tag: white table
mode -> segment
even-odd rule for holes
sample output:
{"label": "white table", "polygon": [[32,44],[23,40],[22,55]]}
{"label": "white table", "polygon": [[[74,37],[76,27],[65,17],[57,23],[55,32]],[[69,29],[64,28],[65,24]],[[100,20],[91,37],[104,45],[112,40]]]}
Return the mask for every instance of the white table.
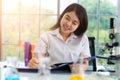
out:
{"label": "white table", "polygon": [[[88,72],[90,73],[85,73],[85,80],[117,80],[117,78],[108,74],[109,73],[101,72]],[[38,73],[32,73],[28,72],[30,73],[26,72],[19,72],[20,80],[45,80],[41,78],[40,79]],[[55,73],[51,74],[50,78],[51,76],[51,80],[71,80],[69,78],[71,74],[69,73]],[[1,66],[0,71],[0,80],[4,80],[4,76],[5,72],[4,74],[5,70],[4,72],[5,68],[4,70],[3,65],[4,64],[0,63],[0,68]]]}
{"label": "white table", "polygon": [[[85,78],[85,80],[117,80],[115,77],[105,76],[99,74],[93,73],[89,74],[87,74]],[[20,77],[20,80],[45,80],[43,78],[39,78],[38,75],[39,74],[33,73],[19,73]],[[70,74],[51,74],[51,80],[69,80]],[[0,79],[3,80],[5,79]]]}

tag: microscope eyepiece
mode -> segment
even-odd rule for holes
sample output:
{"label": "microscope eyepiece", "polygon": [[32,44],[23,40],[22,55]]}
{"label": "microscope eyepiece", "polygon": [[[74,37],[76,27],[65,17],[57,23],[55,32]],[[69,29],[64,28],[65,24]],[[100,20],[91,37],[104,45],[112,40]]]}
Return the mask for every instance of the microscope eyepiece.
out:
{"label": "microscope eyepiece", "polygon": [[110,29],[113,29],[114,27],[114,18],[110,18]]}

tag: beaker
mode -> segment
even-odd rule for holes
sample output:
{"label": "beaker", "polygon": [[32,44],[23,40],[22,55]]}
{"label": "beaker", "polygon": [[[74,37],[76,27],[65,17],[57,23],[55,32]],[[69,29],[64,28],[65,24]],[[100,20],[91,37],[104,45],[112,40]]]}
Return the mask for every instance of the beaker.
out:
{"label": "beaker", "polygon": [[78,59],[78,61],[73,63],[72,68],[72,72],[70,76],[70,80],[85,80],[84,71],[83,59],[81,58],[82,59]]}

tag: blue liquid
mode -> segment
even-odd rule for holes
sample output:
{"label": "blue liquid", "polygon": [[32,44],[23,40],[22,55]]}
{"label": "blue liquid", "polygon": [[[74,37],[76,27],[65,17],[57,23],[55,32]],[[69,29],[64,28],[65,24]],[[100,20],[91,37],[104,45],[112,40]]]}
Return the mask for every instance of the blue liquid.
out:
{"label": "blue liquid", "polygon": [[120,77],[117,79],[120,80]]}
{"label": "blue liquid", "polygon": [[5,77],[5,80],[20,80],[19,77],[16,77],[9,76]]}

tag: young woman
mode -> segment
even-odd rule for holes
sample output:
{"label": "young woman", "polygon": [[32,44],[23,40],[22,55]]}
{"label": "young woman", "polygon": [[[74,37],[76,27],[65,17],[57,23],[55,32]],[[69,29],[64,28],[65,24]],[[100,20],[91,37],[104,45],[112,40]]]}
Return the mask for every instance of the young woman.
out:
{"label": "young woman", "polygon": [[[54,64],[70,62],[74,62],[79,57],[87,58],[90,57],[90,53],[89,46],[88,38],[85,34],[85,33],[87,29],[88,22],[87,15],[85,8],[80,5],[76,3],[72,3],[74,4],[69,5],[63,12],[60,16],[56,24],[48,31],[42,34],[41,34],[39,42],[36,45],[34,52],[36,56],[31,59],[28,64],[29,67],[34,68],[38,68],[39,63],[38,59],[38,55],[41,54],[45,54],[49,55],[49,56],[51,60],[51,65]],[[84,69],[87,70],[89,64],[87,60],[84,60]],[[72,66],[71,64],[70,66]]]}

